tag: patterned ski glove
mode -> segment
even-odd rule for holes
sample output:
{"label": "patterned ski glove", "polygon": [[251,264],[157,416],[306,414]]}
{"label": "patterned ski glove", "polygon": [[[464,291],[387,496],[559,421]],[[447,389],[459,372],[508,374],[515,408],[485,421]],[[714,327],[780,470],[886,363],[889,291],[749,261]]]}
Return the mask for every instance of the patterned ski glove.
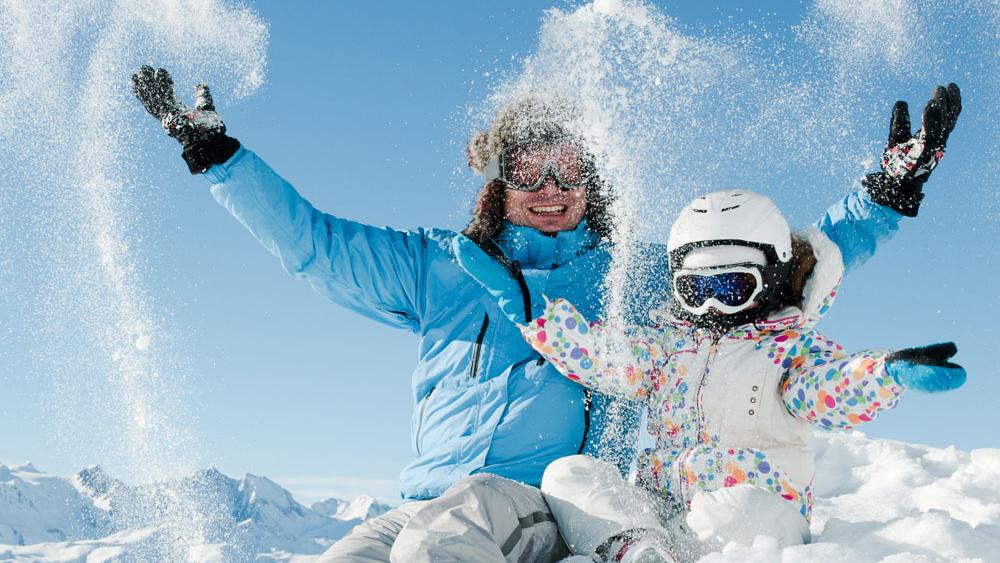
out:
{"label": "patterned ski glove", "polygon": [[166,70],[143,65],[131,78],[131,89],[149,113],[160,121],[168,135],[178,140],[183,146],[182,156],[187,163],[191,174],[203,173],[214,164],[223,164],[236,152],[240,145],[237,140],[226,135],[226,127],[216,112],[208,86],[204,84],[197,85],[195,91],[195,105],[193,109],[186,106],[177,99],[172,78]]}
{"label": "patterned ski glove", "polygon": [[955,125],[962,108],[960,89],[952,82],[947,87],[937,86],[923,112],[921,129],[915,135],[911,133],[908,107],[905,101],[897,101],[893,109],[888,140],[881,162],[882,172],[867,175],[862,182],[873,202],[892,208],[906,216],[915,217],[924,196],[922,189],[930,174],[943,156],[947,140]]}
{"label": "patterned ski glove", "polygon": [[903,387],[931,393],[953,390],[963,385],[966,380],[966,372],[960,365],[947,361],[958,352],[955,343],[949,342],[920,347],[904,349],[889,355],[886,359],[886,371]]}
{"label": "patterned ski glove", "polygon": [[452,248],[457,261],[460,267],[481,285],[495,298],[503,313],[515,324],[529,321],[526,315],[526,307],[521,286],[509,270],[496,259],[487,254],[480,245],[465,235],[460,234],[452,240]]}

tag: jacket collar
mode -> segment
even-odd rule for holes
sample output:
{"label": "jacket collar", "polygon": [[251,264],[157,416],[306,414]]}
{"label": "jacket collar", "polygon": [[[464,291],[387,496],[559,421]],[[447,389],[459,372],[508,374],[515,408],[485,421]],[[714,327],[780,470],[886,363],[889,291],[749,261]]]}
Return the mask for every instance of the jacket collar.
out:
{"label": "jacket collar", "polygon": [[582,219],[576,229],[547,235],[532,227],[517,225],[505,222],[502,230],[494,240],[509,259],[518,261],[522,267],[533,269],[549,269],[560,266],[596,246],[599,240],[598,235],[587,227],[586,219]]}

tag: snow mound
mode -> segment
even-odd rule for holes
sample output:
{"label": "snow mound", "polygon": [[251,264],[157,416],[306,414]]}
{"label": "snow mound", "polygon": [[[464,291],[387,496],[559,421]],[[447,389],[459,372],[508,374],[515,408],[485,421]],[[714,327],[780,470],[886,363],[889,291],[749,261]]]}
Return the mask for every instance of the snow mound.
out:
{"label": "snow mound", "polygon": [[735,562],[819,562],[839,561],[900,563],[904,562],[985,561],[1000,560],[1000,477],[1000,449],[978,449],[965,453],[952,447],[944,449],[893,441],[870,439],[859,432],[849,434],[817,433],[810,446],[817,453],[816,496],[812,526],[813,544],[778,550],[771,538],[759,537],[752,546],[730,544],[722,552],[701,558],[702,563]]}
{"label": "snow mound", "polygon": [[[812,544],[779,550],[772,538],[759,536],[752,545],[729,544],[720,552],[702,557],[702,563],[737,562],[814,562],[843,561],[883,563],[965,561],[1000,561],[1000,456],[1000,449],[977,449],[969,452],[875,439],[856,432],[849,434],[817,434],[811,446],[817,454],[816,496]],[[110,530],[108,512],[115,510],[118,496],[128,494],[128,486],[107,476],[99,467],[91,467],[70,478],[52,477],[32,468],[0,466],[0,561],[110,561],[126,559],[156,543],[162,531],[152,526],[137,526],[121,530]],[[185,486],[212,487],[234,517],[237,529],[217,534],[218,542],[189,547],[188,558],[197,561],[222,561],[246,559],[310,561],[361,521],[383,513],[390,508],[365,495],[353,501],[330,499],[305,508],[286,490],[265,477],[250,475],[236,481],[211,468],[187,479]]]}

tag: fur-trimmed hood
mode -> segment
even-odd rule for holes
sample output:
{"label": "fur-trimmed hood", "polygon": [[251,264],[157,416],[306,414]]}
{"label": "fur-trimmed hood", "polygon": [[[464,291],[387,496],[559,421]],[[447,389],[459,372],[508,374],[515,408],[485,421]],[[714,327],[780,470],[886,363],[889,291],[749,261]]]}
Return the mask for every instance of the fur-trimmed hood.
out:
{"label": "fur-trimmed hood", "polygon": [[551,142],[563,139],[577,139],[582,115],[575,106],[566,100],[555,98],[525,97],[513,101],[500,108],[491,123],[488,131],[478,131],[471,138],[467,147],[468,165],[476,172],[481,174],[489,161],[504,151],[523,143],[532,142]]}
{"label": "fur-trimmed hood", "polygon": [[798,307],[789,306],[772,313],[764,323],[758,323],[758,327],[767,330],[780,330],[788,328],[812,328],[830,308],[838,292],[844,271],[843,259],[838,246],[817,228],[812,225],[797,235],[809,244],[816,259],[816,264],[804,286],[802,294],[802,301]]}
{"label": "fur-trimmed hood", "polygon": [[[487,131],[478,131],[471,138],[467,147],[468,165],[480,175],[489,162],[503,152],[519,145],[530,143],[574,142],[586,149],[587,144],[580,132],[582,125],[582,114],[574,104],[562,98],[524,97],[515,100],[500,108]],[[506,196],[506,188],[503,182],[486,182],[477,196],[472,219],[462,232],[478,243],[491,239],[500,233],[504,222],[504,203]],[[612,219],[609,212],[612,197],[609,188],[600,180],[588,184],[586,197],[587,203],[586,217],[590,228],[602,238],[609,238],[612,230]]]}

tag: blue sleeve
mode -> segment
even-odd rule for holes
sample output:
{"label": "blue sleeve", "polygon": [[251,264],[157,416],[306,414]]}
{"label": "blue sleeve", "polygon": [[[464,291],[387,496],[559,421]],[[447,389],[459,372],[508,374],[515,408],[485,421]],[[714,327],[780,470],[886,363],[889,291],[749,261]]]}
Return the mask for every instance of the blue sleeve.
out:
{"label": "blue sleeve", "polygon": [[843,256],[845,271],[849,271],[865,263],[875,252],[879,245],[893,237],[898,230],[898,224],[903,216],[893,209],[873,202],[863,189],[850,194],[829,208],[825,214],[815,225],[838,246]]}
{"label": "blue sleeve", "polygon": [[214,198],[245,226],[262,245],[279,258],[284,269],[295,277],[306,279],[317,291],[331,300],[368,317],[393,326],[417,330],[421,316],[424,261],[427,254],[427,239],[422,231],[404,232],[370,226],[332,216],[318,211],[287,182],[254,153],[241,147],[228,162],[211,167],[204,175],[212,184],[211,192]]}

